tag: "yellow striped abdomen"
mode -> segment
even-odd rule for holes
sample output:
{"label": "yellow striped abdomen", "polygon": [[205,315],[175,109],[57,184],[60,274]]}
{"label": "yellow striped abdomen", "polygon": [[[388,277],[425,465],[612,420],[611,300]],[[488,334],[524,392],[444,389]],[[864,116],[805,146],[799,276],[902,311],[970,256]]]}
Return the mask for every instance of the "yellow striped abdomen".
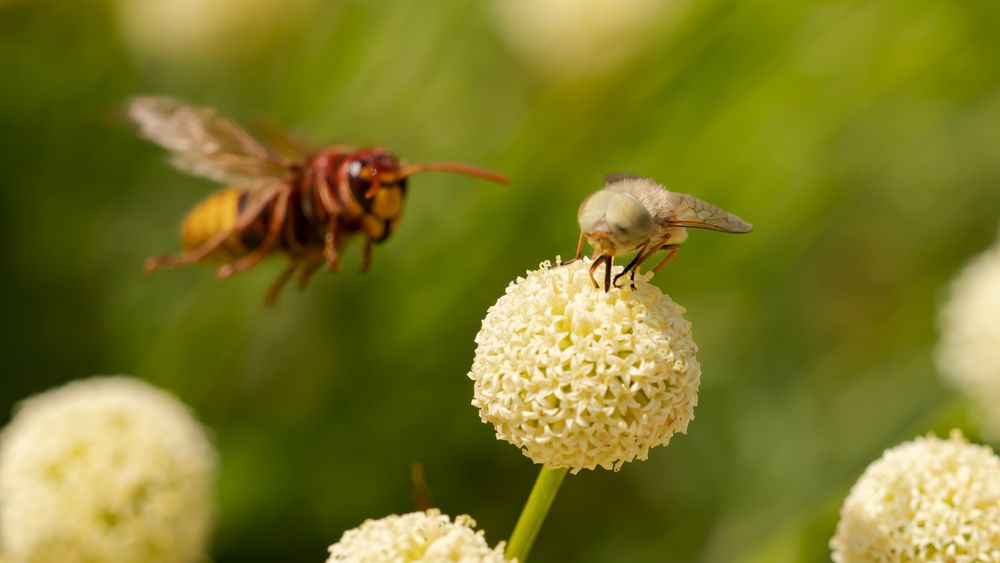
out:
{"label": "yellow striped abdomen", "polygon": [[[240,198],[248,191],[243,188],[230,187],[214,193],[201,202],[188,213],[181,226],[181,240],[184,251],[191,251],[218,234],[232,229],[240,213]],[[241,233],[233,233],[227,240],[207,257],[220,260],[231,260],[245,255],[249,250],[241,243]]]}

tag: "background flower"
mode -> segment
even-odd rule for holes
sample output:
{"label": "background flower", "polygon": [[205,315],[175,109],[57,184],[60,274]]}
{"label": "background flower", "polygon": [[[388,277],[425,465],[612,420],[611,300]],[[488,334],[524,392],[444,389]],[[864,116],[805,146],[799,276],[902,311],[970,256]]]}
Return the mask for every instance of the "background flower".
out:
{"label": "background flower", "polygon": [[141,381],[124,377],[100,377],[74,382],[23,401],[11,423],[3,430],[0,446],[0,535],[5,553],[11,562],[52,563],[189,563],[203,559],[214,514],[213,487],[216,471],[216,455],[197,422],[177,399]]}
{"label": "background flower", "polygon": [[946,441],[929,435],[887,450],[880,459],[870,465],[852,489],[843,506],[836,534],[830,543],[835,563],[907,561],[1000,561],[1000,459],[988,447],[968,444],[956,429]]}
{"label": "background flower", "polygon": [[178,67],[207,65],[248,59],[272,43],[292,33],[294,26],[313,6],[313,0],[121,0],[116,0],[120,28],[127,45],[140,59]]}
{"label": "background flower", "polygon": [[678,12],[687,7],[687,0],[670,1],[656,0],[495,0],[493,4],[497,22],[501,31],[510,44],[529,64],[554,75],[585,75],[607,70],[634,55],[650,42],[655,32],[664,28],[663,24],[672,22]]}
{"label": "background flower", "polygon": [[951,284],[948,300],[941,309],[939,322],[941,333],[937,357],[939,369],[954,386],[971,398],[978,413],[984,435],[993,440],[1000,440],[1000,378],[1000,241],[970,262]]}
{"label": "background flower", "polygon": [[401,563],[418,561],[430,563],[465,562],[498,563],[507,561],[503,555],[503,541],[494,548],[489,547],[482,531],[475,531],[475,521],[467,515],[459,515],[452,523],[448,516],[435,509],[430,509],[425,512],[416,512],[403,515],[392,515],[376,520],[367,520],[360,526],[344,533],[340,540],[329,548],[330,556],[327,562],[347,561],[363,563],[375,563],[389,561]]}
{"label": "background flower", "polygon": [[469,376],[475,382],[473,405],[479,408],[482,421],[493,424],[498,438],[517,445],[533,462],[576,470],[598,467],[618,470],[624,462],[646,458],[650,447],[667,444],[674,433],[686,431],[696,405],[701,373],[689,322],[683,318],[684,310],[643,277],[637,279],[637,290],[615,289],[607,292],[594,288],[588,274],[589,258],[564,267],[543,266],[510,284],[505,293],[489,310],[476,337],[477,350]]}

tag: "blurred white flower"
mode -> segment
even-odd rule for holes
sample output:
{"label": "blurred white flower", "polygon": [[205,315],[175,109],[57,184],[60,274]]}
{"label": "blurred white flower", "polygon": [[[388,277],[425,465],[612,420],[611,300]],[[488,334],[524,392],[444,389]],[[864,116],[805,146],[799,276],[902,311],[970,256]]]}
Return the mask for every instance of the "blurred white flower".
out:
{"label": "blurred white flower", "polygon": [[554,468],[569,467],[573,472],[598,466],[617,470],[627,461],[647,458],[649,448],[667,444],[675,432],[686,432],[697,402],[701,374],[689,322],[683,318],[684,310],[641,275],[636,281],[637,289],[621,288],[606,292],[593,286],[588,273],[589,258],[555,268],[545,265],[510,284],[505,293],[489,310],[476,337],[477,349],[469,377],[475,381],[473,405],[479,408],[481,419],[494,425],[498,438],[518,446],[531,460]]}
{"label": "blurred white flower", "polygon": [[580,76],[599,73],[617,65],[635,54],[648,44],[654,32],[664,30],[664,24],[676,19],[677,15],[687,4],[687,0],[494,0],[493,5],[497,22],[502,33],[514,49],[531,64],[548,74]]}
{"label": "blurred white flower", "polygon": [[951,284],[948,301],[941,308],[939,321],[941,336],[937,352],[938,368],[956,388],[972,399],[978,412],[984,436],[992,440],[1000,440],[1000,373],[1000,241],[972,260]]}
{"label": "blurred white flower", "polygon": [[968,444],[958,430],[953,430],[949,439],[944,440],[931,436],[917,439],[887,450],[880,459],[870,465],[852,489],[841,509],[839,526],[830,544],[835,563],[894,562],[898,561],[983,562],[1000,562],[1000,459],[988,447]]}
{"label": "blurred white flower", "polygon": [[375,563],[388,562],[401,563],[412,562],[441,563],[462,562],[505,563],[503,542],[491,549],[485,540],[483,531],[475,531],[475,521],[467,515],[460,515],[452,523],[448,517],[435,509],[430,509],[425,512],[416,512],[403,515],[391,515],[378,520],[367,520],[359,527],[345,532],[339,541],[329,547],[330,556],[326,563],[345,561],[361,563]]}
{"label": "blurred white flower", "polygon": [[124,40],[133,53],[145,60],[176,66],[202,66],[248,58],[293,31],[316,4],[314,0],[117,0],[118,21]]}
{"label": "blurred white flower", "polygon": [[100,377],[74,382],[23,401],[0,437],[0,533],[5,555],[11,563],[192,563],[204,558],[214,516],[213,490],[217,466],[216,455],[199,424],[176,398],[139,380],[123,377]]}

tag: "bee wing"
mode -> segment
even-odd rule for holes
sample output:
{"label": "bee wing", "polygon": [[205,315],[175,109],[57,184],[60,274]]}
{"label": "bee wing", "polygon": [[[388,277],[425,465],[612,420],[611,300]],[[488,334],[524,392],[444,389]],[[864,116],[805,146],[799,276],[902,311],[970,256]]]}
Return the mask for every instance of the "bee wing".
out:
{"label": "bee wing", "polygon": [[608,173],[604,178],[604,186],[607,187],[611,185],[624,180],[635,179],[643,179],[643,177],[630,173],[624,172]]}
{"label": "bee wing", "polygon": [[228,117],[221,115],[213,108],[189,105],[174,98],[162,96],[142,96],[132,98],[125,104],[126,117],[136,125],[142,137],[171,151],[171,163],[182,171],[225,183],[257,184],[263,178],[286,179],[290,162],[276,154]]}
{"label": "bee wing", "polygon": [[702,228],[731,233],[747,233],[753,230],[752,225],[735,215],[688,194],[670,192],[671,204],[671,212],[666,221],[670,226]]}

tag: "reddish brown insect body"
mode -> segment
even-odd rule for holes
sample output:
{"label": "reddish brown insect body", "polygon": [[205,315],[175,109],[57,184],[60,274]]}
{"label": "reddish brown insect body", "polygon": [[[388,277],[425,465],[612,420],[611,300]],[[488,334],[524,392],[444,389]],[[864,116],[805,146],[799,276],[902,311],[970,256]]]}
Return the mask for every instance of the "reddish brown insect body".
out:
{"label": "reddish brown insect body", "polygon": [[147,97],[133,99],[127,112],[145,137],[173,151],[173,164],[187,172],[241,185],[216,192],[190,211],[181,228],[184,251],[181,255],[149,258],[146,263],[147,273],[162,267],[171,267],[212,260],[226,261],[216,272],[221,279],[246,270],[271,253],[285,253],[291,262],[269,291],[267,301],[272,304],[298,269],[300,287],[304,288],[312,274],[324,263],[330,271],[338,268],[341,251],[348,240],[357,234],[365,237],[362,270],[370,268],[373,245],[385,241],[394,231],[401,216],[408,177],[421,171],[438,170],[474,176],[505,184],[508,178],[489,171],[457,163],[431,163],[402,165],[397,157],[381,148],[358,149],[340,145],[319,149],[299,158],[278,155],[226,118],[211,109],[188,106],[171,98]]}

